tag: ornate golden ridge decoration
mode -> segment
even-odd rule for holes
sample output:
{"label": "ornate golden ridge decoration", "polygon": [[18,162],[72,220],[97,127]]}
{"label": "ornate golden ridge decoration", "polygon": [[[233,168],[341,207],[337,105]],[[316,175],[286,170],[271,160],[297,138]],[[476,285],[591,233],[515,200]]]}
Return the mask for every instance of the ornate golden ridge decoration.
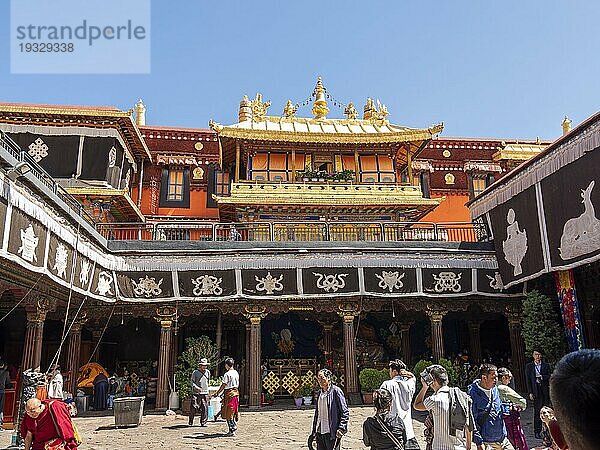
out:
{"label": "ornate golden ridge decoration", "polygon": [[381,143],[389,143],[413,141],[421,141],[431,139],[436,134],[440,132],[443,128],[442,124],[426,129],[409,129],[391,133],[328,133],[320,132],[316,133],[268,130],[245,129],[241,128],[225,127],[213,122],[210,125],[212,129],[218,132],[220,136],[241,139],[261,141],[281,141],[303,143],[351,143],[358,144]]}

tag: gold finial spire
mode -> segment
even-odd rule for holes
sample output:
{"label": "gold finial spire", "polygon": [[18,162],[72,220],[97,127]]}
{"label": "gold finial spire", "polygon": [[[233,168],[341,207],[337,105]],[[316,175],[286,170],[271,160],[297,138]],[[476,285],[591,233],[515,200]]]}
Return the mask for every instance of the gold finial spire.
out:
{"label": "gold finial spire", "polygon": [[313,104],[312,112],[315,119],[319,120],[325,118],[329,111],[325,97],[325,90],[322,81],[321,77],[318,77],[317,82],[315,89],[315,94],[316,98]]}
{"label": "gold finial spire", "polygon": [[144,126],[145,124],[145,116],[146,108],[144,104],[143,103],[142,99],[139,99],[135,106],[136,118],[135,123],[136,121],[136,125],[140,126]]}
{"label": "gold finial spire", "polygon": [[288,100],[285,106],[283,111],[285,118],[291,118],[295,117],[295,114],[297,109],[295,105],[293,105],[292,101]]}
{"label": "gold finial spire", "polygon": [[238,120],[240,122],[251,120],[252,116],[252,111],[251,104],[247,96],[248,95],[244,95],[239,107]]}
{"label": "gold finial spire", "polygon": [[568,134],[571,130],[571,126],[572,122],[568,117],[566,114],[565,117],[563,121],[562,122],[563,135],[564,135]]}

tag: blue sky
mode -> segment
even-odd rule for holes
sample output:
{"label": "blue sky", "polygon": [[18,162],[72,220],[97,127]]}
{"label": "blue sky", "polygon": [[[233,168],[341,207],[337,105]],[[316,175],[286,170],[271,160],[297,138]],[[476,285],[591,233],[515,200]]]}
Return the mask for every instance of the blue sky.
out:
{"label": "blue sky", "polygon": [[[567,113],[576,125],[599,109],[600,68],[598,24],[600,1],[573,2],[548,0],[487,2],[481,1],[280,1],[152,1],[152,70],[150,75],[11,75],[9,51],[9,1],[0,0],[0,101],[36,103],[111,105],[127,110],[141,97],[148,106],[147,124],[206,128],[209,118],[225,124],[236,122],[239,101],[245,93],[251,97],[258,91],[273,102],[268,114],[280,115],[286,100],[303,101],[312,91],[317,75],[321,75],[330,93],[343,102],[352,101],[360,112],[367,97],[378,98],[387,105],[392,123],[422,128],[441,121],[445,122],[444,136],[556,139],[561,134],[561,118]],[[331,106],[329,117],[341,117],[343,112]],[[308,108],[298,114],[311,116]]]}

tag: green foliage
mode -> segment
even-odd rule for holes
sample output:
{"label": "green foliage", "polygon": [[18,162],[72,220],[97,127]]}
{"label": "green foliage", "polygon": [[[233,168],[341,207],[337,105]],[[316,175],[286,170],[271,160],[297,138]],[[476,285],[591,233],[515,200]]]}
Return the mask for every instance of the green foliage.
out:
{"label": "green foliage", "polygon": [[307,385],[303,385],[299,390],[298,393],[300,397],[311,397],[313,393],[313,390],[311,386]]}
{"label": "green foliage", "polygon": [[538,349],[542,352],[543,356],[550,364],[554,364],[564,355],[566,348],[563,329],[560,316],[557,313],[554,302],[548,297],[535,290],[528,293],[523,301],[522,320],[522,331],[527,354],[531,355],[534,350]]}
{"label": "green foliage", "polygon": [[207,358],[209,365],[209,369],[213,368],[220,362],[218,358],[218,351],[215,344],[206,336],[201,336],[197,338],[191,337],[186,339],[185,344],[185,349],[179,357],[179,362],[176,367],[175,379],[176,389],[178,391],[180,399],[183,400],[191,396],[191,376],[194,370],[198,367],[198,363],[201,358]]}
{"label": "green foliage", "polygon": [[371,368],[365,368],[360,371],[359,376],[359,380],[362,392],[366,392],[370,393],[374,391],[380,387],[383,382],[389,379],[389,372],[387,369],[379,370]]}
{"label": "green foliage", "polygon": [[451,386],[456,386],[458,379],[458,371],[456,367],[451,361],[444,358],[441,358],[438,364],[445,368],[448,374],[449,384]]}

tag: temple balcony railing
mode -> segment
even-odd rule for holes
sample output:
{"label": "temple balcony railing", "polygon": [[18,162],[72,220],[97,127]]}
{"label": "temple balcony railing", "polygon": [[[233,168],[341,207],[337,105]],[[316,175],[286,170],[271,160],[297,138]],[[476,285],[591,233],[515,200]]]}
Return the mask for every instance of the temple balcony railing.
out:
{"label": "temple balcony railing", "polygon": [[265,221],[228,223],[178,220],[152,223],[98,223],[95,228],[106,240],[129,241],[189,241],[300,242],[317,242],[321,241],[332,242],[394,242],[417,241],[450,242],[479,242],[483,234],[482,225],[466,222],[433,223],[427,222],[389,222],[305,221]]}

